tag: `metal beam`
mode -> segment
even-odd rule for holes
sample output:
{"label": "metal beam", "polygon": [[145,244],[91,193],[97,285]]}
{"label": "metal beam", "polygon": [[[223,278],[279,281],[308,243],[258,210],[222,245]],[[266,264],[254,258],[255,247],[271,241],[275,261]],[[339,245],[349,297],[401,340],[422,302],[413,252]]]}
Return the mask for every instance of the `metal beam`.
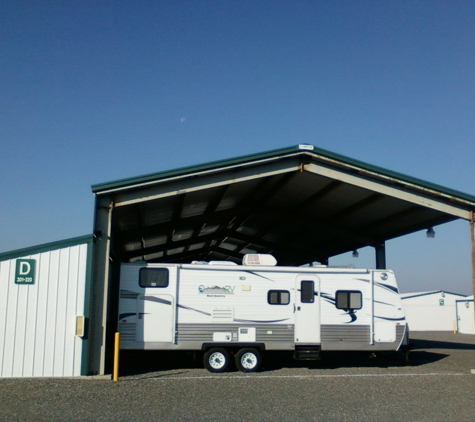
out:
{"label": "metal beam", "polygon": [[178,241],[167,241],[166,243],[140,249],[124,252],[122,255],[122,259],[128,261],[139,256],[150,255],[161,252],[165,252],[168,250],[185,247],[189,247],[195,244],[206,242],[217,239],[221,239],[225,237],[225,235],[220,235],[218,238],[213,232],[212,234],[201,236],[192,239],[186,239]]}
{"label": "metal beam", "polygon": [[383,183],[375,180],[371,180],[354,174],[350,174],[321,165],[311,163],[304,166],[305,170],[328,178],[341,181],[345,183],[375,192],[376,192],[421,206],[432,209],[464,219],[470,220],[470,211],[465,208],[460,208],[446,202],[425,196],[422,191],[420,194],[409,192],[403,185],[402,187],[390,186],[389,183]]}
{"label": "metal beam", "polygon": [[252,166],[202,175],[198,176],[191,174],[184,180],[180,179],[164,180],[156,183],[156,184],[145,189],[132,189],[129,191],[119,192],[114,195],[114,206],[119,207],[137,203],[144,202],[196,191],[242,182],[259,179],[267,177],[301,170],[300,157],[293,157],[286,160],[269,162],[260,165],[256,171],[256,167]]}
{"label": "metal beam", "polygon": [[359,211],[384,199],[385,197],[379,194],[372,194],[366,198],[346,208],[345,208],[338,212],[333,214],[327,221],[335,221],[343,217],[347,217],[352,214]]}
{"label": "metal beam", "polygon": [[141,227],[135,229],[131,229],[116,233],[121,242],[134,241],[143,236],[152,237],[158,235],[162,235],[166,232],[171,229],[179,230],[184,229],[191,229],[204,224],[218,224],[240,215],[248,215],[252,208],[248,206],[243,206],[208,214],[204,214],[185,218],[181,218],[173,223],[171,220],[153,225]]}
{"label": "metal beam", "polygon": [[[330,223],[331,219],[318,221],[308,216],[302,214],[283,211],[266,207],[260,207],[255,212],[260,215],[285,222],[292,215],[295,220],[298,221],[300,226],[302,226],[302,232],[308,231],[309,227],[317,231],[328,233],[343,239],[350,239],[356,242],[366,245],[372,245],[374,242],[374,238],[347,228],[343,228]],[[298,233],[297,236],[293,235],[292,238],[298,237]]]}
{"label": "metal beam", "polygon": [[[205,216],[211,216],[216,210],[228,191],[230,185],[226,185],[218,189],[216,193],[209,201],[203,214]],[[191,245],[198,237],[202,229],[206,223],[203,224],[192,229],[192,234],[189,239],[188,239]],[[184,253],[188,252],[190,244],[185,247]]]}
{"label": "metal beam", "polygon": [[[332,182],[302,202],[288,210],[275,212],[277,210],[268,208],[263,205],[258,209],[256,209],[256,213],[269,217],[269,222],[266,227],[259,230],[260,231],[254,236],[260,239],[277,227],[281,226],[283,221],[285,222],[292,218],[300,220],[302,219],[310,220],[309,218],[301,216],[303,210],[316,202],[335,190],[342,185],[341,182]],[[310,219],[312,225],[314,220]],[[265,215],[266,212],[269,215]]]}

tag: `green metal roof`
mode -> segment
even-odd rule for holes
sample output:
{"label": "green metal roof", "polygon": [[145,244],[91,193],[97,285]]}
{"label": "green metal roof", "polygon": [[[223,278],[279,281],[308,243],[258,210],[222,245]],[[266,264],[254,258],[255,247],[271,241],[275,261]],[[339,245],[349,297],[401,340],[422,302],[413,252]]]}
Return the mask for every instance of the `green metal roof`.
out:
{"label": "green metal roof", "polygon": [[220,160],[201,164],[193,166],[189,166],[141,176],[129,178],[98,184],[92,185],[92,191],[95,193],[112,189],[117,189],[129,187],[141,183],[164,179],[171,177],[205,171],[213,170],[232,165],[236,165],[248,163],[268,158],[276,158],[293,153],[297,153],[302,151],[297,147],[291,147],[255,154],[242,156],[224,160]]}
{"label": "green metal roof", "polygon": [[139,184],[156,181],[158,181],[172,177],[182,176],[199,172],[217,170],[231,166],[251,164],[257,162],[268,159],[277,159],[283,157],[294,155],[307,155],[317,158],[321,158],[328,159],[346,166],[350,166],[360,170],[378,175],[404,183],[414,185],[423,189],[427,189],[457,199],[470,202],[475,205],[475,196],[417,178],[393,171],[339,154],[307,144],[301,144],[293,146],[259,153],[221,160],[154,173],[136,177],[128,178],[92,185],[92,191],[97,194],[105,191],[127,189]]}
{"label": "green metal roof", "polygon": [[0,253],[0,261],[5,261],[11,259],[18,258],[30,255],[46,252],[52,251],[72,246],[83,244],[92,244],[93,240],[93,236],[91,233],[90,235],[86,235],[53,242],[30,247],[15,250],[2,253]]}

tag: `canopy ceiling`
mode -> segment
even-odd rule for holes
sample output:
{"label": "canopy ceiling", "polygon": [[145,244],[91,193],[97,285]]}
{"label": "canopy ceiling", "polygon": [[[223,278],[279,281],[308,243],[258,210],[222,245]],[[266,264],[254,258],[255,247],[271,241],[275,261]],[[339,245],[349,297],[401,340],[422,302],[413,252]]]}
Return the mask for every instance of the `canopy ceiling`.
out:
{"label": "canopy ceiling", "polygon": [[111,253],[114,258],[124,262],[143,260],[151,262],[190,262],[194,260],[228,260],[240,263],[245,253],[272,253],[280,265],[299,265],[315,261],[322,262],[333,256],[367,246],[378,246],[390,239],[438,225],[460,218],[471,219],[475,208],[475,197],[338,155],[309,145],[301,145],[279,150],[129,179],[92,186],[98,208],[106,206],[110,208]]}

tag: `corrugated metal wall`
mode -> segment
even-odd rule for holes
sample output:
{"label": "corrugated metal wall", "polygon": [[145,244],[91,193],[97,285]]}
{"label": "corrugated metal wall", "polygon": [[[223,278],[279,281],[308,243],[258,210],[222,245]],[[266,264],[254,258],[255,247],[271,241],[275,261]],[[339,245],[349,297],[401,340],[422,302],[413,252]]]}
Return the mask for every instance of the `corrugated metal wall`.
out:
{"label": "corrugated metal wall", "polygon": [[474,308],[474,301],[473,296],[464,300],[457,300],[456,304],[457,312],[457,328],[459,333],[466,334],[475,334]]}
{"label": "corrugated metal wall", "polygon": [[[10,259],[0,262],[0,377],[38,377],[77,376],[81,375],[83,344],[84,340],[76,335],[76,316],[85,315],[85,299],[88,274],[88,250],[92,245],[85,243]],[[16,264],[18,258],[25,259],[32,259],[36,261],[36,276],[33,284],[15,284]]]}
{"label": "corrugated metal wall", "polygon": [[408,322],[410,331],[454,331],[456,328],[456,309],[455,302],[463,297],[463,295],[457,295],[447,292],[438,291],[436,292],[428,292],[425,294],[417,294],[413,297],[409,296],[410,294],[403,295],[402,300],[403,307],[406,315],[406,321]]}

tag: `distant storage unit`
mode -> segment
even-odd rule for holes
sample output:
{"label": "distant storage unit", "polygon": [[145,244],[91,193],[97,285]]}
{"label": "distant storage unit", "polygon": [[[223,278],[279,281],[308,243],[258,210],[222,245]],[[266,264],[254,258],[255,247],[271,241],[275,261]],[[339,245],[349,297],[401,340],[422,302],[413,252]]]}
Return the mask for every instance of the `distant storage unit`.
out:
{"label": "distant storage unit", "polygon": [[457,328],[456,313],[456,301],[465,298],[466,295],[447,292],[441,290],[415,293],[407,293],[401,294],[403,305],[410,331],[455,331]]}
{"label": "distant storage unit", "polygon": [[31,248],[0,254],[0,377],[48,377],[85,375],[87,368],[86,316],[88,311],[88,286],[90,278],[92,251],[92,236],[86,236]]}
{"label": "distant storage unit", "polygon": [[475,334],[474,304],[474,295],[456,301],[457,328],[457,332],[464,334]]}

